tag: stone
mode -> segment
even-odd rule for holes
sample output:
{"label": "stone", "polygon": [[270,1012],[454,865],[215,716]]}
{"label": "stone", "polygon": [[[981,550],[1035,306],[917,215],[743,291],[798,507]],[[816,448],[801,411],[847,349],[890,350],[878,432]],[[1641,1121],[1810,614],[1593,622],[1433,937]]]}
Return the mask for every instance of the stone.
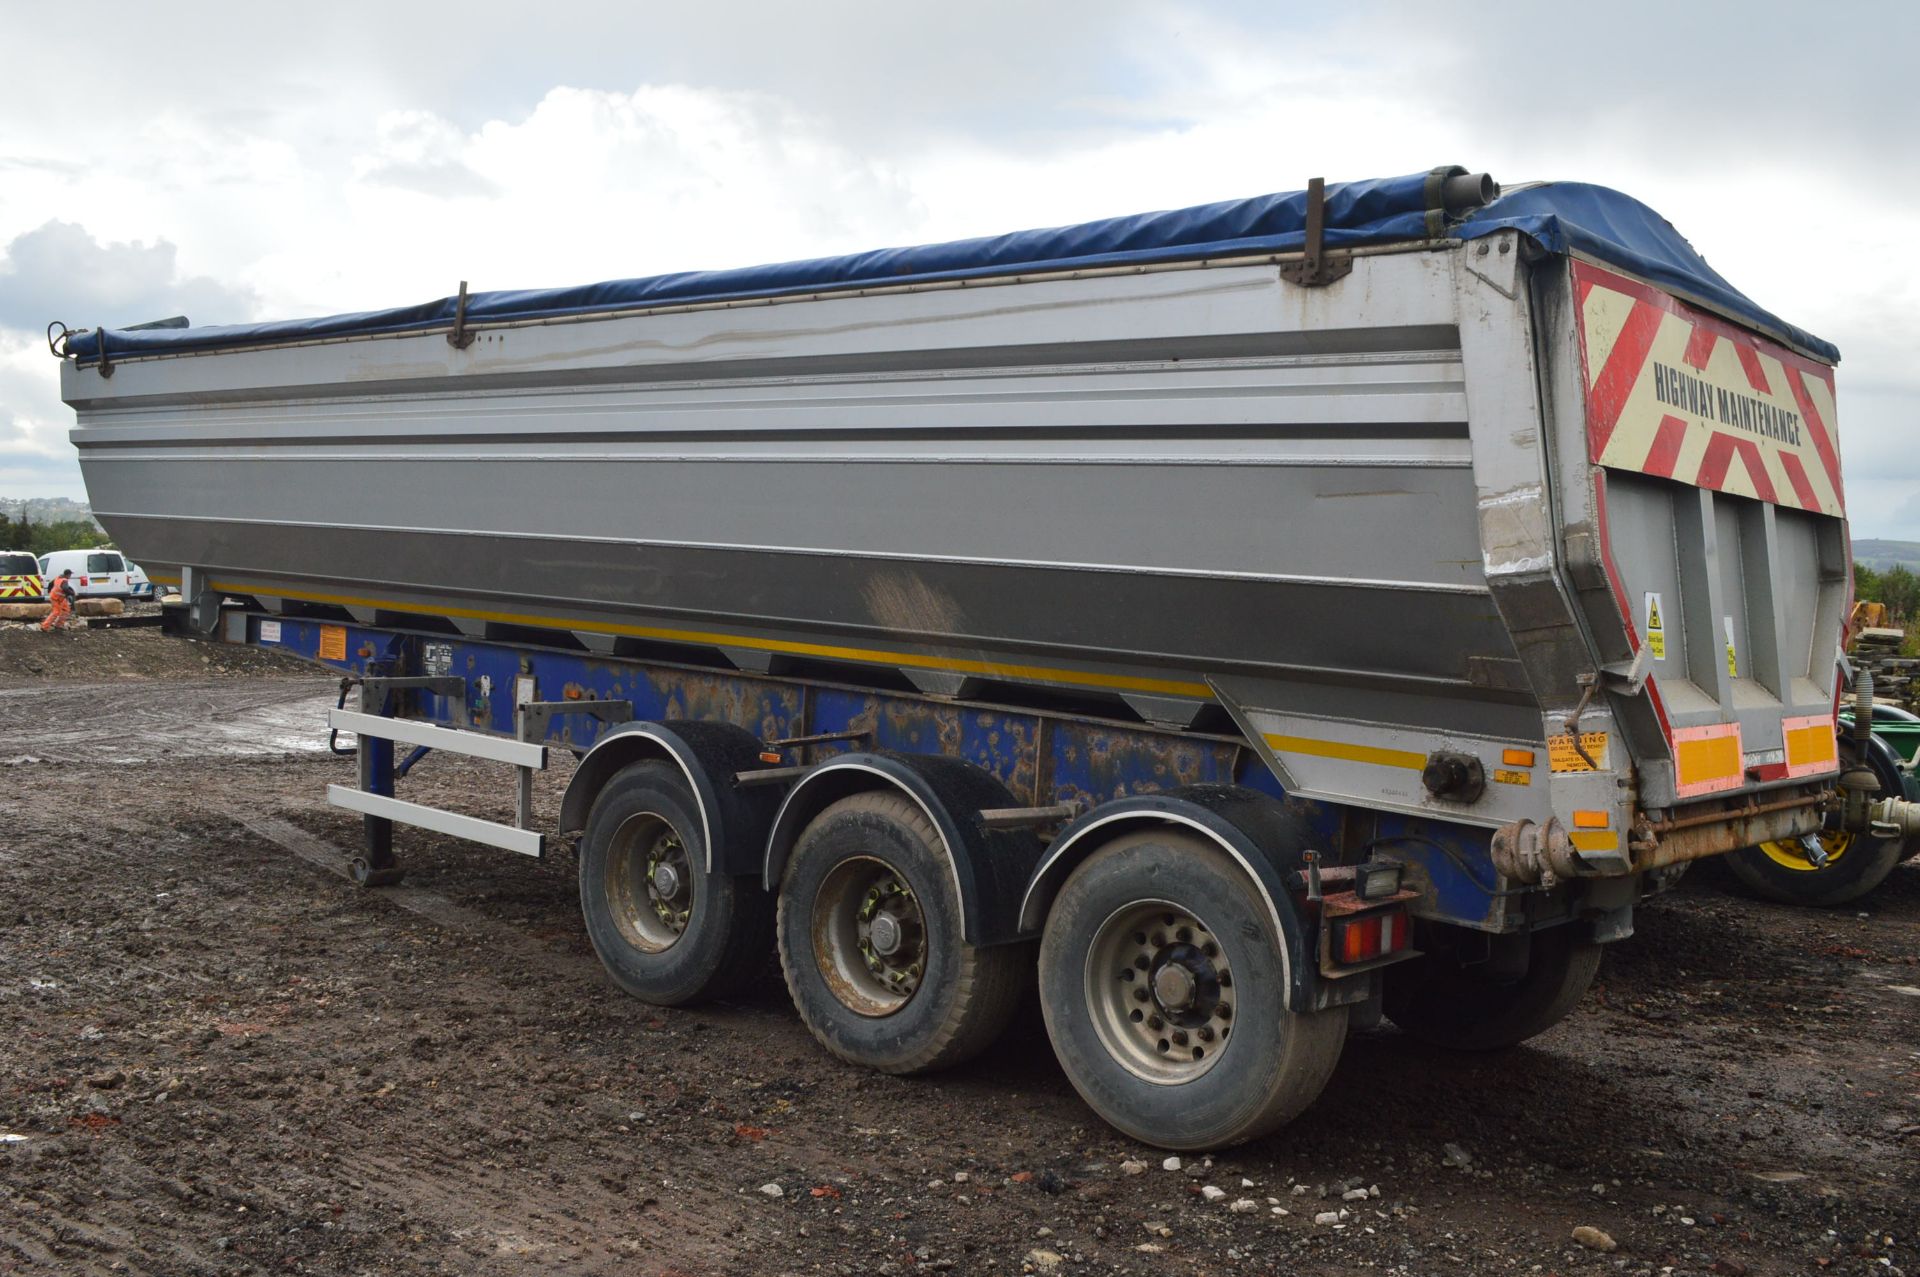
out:
{"label": "stone", "polygon": [[1027,1253],[1026,1260],[1039,1272],[1054,1272],[1063,1264],[1063,1256],[1057,1252],[1044,1249],[1035,1249]]}
{"label": "stone", "polygon": [[1201,1188],[1200,1192],[1202,1197],[1209,1202],[1217,1202],[1226,1196],[1225,1191],[1213,1185],[1208,1185]]}
{"label": "stone", "polygon": [[1177,1156],[1168,1156],[1162,1163],[1162,1169],[1166,1171],[1179,1171],[1182,1167],[1182,1159]]}
{"label": "stone", "polygon": [[1131,1159],[1120,1163],[1120,1169],[1123,1174],[1132,1176],[1143,1174],[1148,1168],[1144,1162]]}
{"label": "stone", "polygon": [[1259,1204],[1249,1198],[1240,1198],[1230,1203],[1228,1207],[1229,1212],[1240,1214],[1253,1213],[1259,1209]]}
{"label": "stone", "polygon": [[1583,1225],[1574,1228],[1571,1233],[1571,1240],[1586,1248],[1604,1253],[1609,1253],[1617,1249],[1617,1242],[1605,1231],[1589,1225]]}
{"label": "stone", "polygon": [[785,1196],[784,1190],[780,1184],[772,1182],[761,1185],[758,1191],[762,1194],[773,1199],[779,1199]]}

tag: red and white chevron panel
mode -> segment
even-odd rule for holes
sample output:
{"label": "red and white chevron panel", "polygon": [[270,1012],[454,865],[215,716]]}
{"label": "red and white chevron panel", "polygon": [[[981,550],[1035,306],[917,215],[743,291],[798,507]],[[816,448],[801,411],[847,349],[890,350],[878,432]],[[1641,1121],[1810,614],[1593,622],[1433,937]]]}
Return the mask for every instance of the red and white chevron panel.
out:
{"label": "red and white chevron panel", "polygon": [[1673,479],[1697,486],[1838,517],[1845,515],[1836,430],[1833,369],[1701,311],[1657,289],[1578,260],[1573,265],[1587,393],[1587,422],[1592,460],[1600,465]]}

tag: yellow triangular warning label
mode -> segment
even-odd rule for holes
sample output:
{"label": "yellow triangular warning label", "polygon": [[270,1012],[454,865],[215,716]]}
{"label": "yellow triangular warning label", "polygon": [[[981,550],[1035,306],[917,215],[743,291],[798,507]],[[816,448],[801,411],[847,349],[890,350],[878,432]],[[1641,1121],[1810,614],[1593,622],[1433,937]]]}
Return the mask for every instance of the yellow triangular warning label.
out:
{"label": "yellow triangular warning label", "polygon": [[1648,630],[1659,630],[1664,628],[1660,614],[1657,600],[1649,601],[1647,624]]}

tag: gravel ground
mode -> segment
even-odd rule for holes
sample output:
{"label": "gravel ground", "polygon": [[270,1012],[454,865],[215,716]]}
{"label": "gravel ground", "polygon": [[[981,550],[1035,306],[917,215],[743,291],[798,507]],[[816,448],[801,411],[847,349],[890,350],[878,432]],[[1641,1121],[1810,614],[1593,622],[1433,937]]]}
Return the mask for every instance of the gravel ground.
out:
{"label": "gravel ground", "polygon": [[[358,825],[322,804],[324,784],[351,778],[316,728],[333,683],[301,666],[130,630],[42,636],[0,634],[0,1272],[286,1273],[1593,1273],[1920,1273],[1920,863],[1903,866],[1860,912],[1798,912],[1738,897],[1711,864],[1639,912],[1637,936],[1610,949],[1595,992],[1568,1021],[1530,1045],[1492,1058],[1437,1054],[1385,1029],[1356,1036],[1321,1103],[1273,1139],[1175,1168],[1095,1121],[1056,1069],[1034,1008],[980,1061],[932,1079],[888,1079],[836,1063],[797,1024],[775,975],[742,1001],[663,1012],[623,997],[605,981],[581,933],[570,853],[537,862],[403,830],[404,887],[361,892],[341,876]],[[435,755],[402,791],[500,819],[512,801],[500,771]],[[565,775],[552,774],[539,795],[550,819]],[[1575,1229],[1600,1230],[1617,1249],[1581,1246]]]}

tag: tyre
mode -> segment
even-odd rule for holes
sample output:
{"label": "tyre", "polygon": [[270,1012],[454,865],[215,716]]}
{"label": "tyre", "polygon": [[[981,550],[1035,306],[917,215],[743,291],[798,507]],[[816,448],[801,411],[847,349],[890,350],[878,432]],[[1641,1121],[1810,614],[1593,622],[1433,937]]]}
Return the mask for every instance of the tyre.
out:
{"label": "tyre", "polygon": [[772,903],[756,880],[706,872],[707,853],[698,803],[678,768],[663,761],[630,764],[609,779],[594,800],[579,847],[579,891],[588,936],[604,967],[620,987],[637,998],[662,1006],[678,1006],[738,991],[766,970],[771,946]]}
{"label": "tyre", "polygon": [[[1816,866],[1794,840],[1780,840],[1728,853],[1725,864],[1739,882],[1754,894],[1775,902],[1812,907],[1831,907],[1852,902],[1878,887],[1909,851],[1899,838],[1881,838],[1838,831],[1824,831],[1817,836],[1828,858],[1823,866]],[[1903,794],[1899,773],[1875,750],[1868,750],[1868,764],[1880,783],[1882,796]],[[1843,766],[1850,766],[1859,754],[1851,738],[1841,738],[1840,751]]]}
{"label": "tyre", "polygon": [[1384,1014],[1402,1031],[1425,1042],[1453,1050],[1490,1051],[1511,1047],[1542,1033],[1570,1013],[1591,984],[1599,964],[1601,947],[1581,937],[1570,923],[1532,933],[1525,972],[1507,978],[1489,963],[1464,961],[1448,937],[1458,929],[1435,929],[1417,939],[1427,951],[1420,957],[1394,965],[1385,971]]}
{"label": "tyre", "polygon": [[790,995],[803,1021],[823,1047],[842,1059],[893,1074],[921,1073],[949,1067],[977,1055],[1005,1028],[1016,1008],[1032,951],[1030,945],[971,946],[963,938],[961,906],[953,873],[938,833],[919,807],[895,792],[852,795],[828,807],[804,829],[786,865],[778,900],[777,949]]}
{"label": "tyre", "polygon": [[1347,1028],[1346,1008],[1304,1014],[1288,1009],[1283,943],[1262,897],[1241,867],[1211,843],[1181,833],[1155,831],[1123,836],[1095,852],[1066,879],[1047,918],[1040,949],[1039,978],[1043,1015],[1057,1058],[1080,1096],[1108,1123],[1142,1142],[1181,1151],[1218,1148],[1256,1138],[1294,1118],[1319,1096],[1339,1059]]}

